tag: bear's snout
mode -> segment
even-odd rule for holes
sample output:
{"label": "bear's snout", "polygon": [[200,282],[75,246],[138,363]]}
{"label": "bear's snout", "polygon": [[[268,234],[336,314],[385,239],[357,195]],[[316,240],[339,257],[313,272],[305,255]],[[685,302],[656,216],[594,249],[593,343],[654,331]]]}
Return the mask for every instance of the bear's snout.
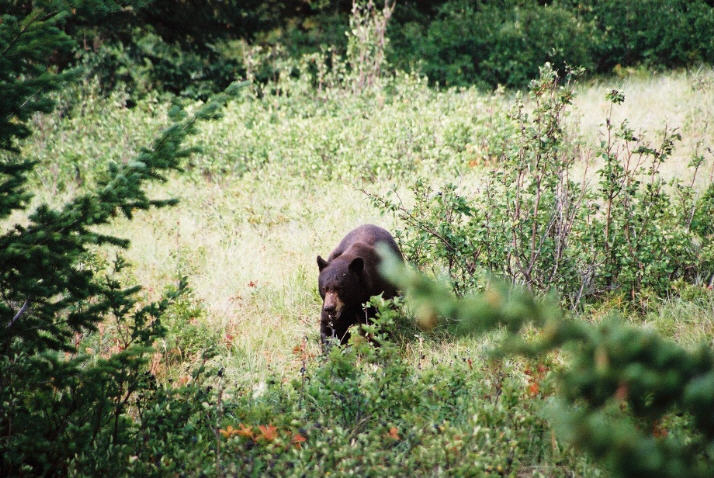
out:
{"label": "bear's snout", "polygon": [[329,316],[333,318],[339,315],[342,311],[344,304],[336,292],[330,291],[325,294],[323,306],[323,311]]}

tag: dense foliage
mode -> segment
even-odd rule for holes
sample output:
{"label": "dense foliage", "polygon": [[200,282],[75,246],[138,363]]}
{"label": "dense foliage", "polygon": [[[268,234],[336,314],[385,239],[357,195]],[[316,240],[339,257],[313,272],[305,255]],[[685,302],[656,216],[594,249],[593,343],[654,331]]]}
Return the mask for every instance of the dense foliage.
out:
{"label": "dense foliage", "polygon": [[[402,41],[418,54],[411,54],[405,58],[418,66],[434,82],[444,85],[463,85],[473,83],[489,89],[499,85],[511,87],[523,87],[536,76],[538,66],[548,61],[562,69],[567,65],[586,67],[590,71],[594,70],[591,46],[597,33],[591,22],[579,16],[576,11],[557,4],[541,5],[537,2],[505,0],[490,2],[453,1],[445,3],[420,36],[406,36]],[[395,52],[395,56],[403,56],[403,52]]]}
{"label": "dense foliage", "polygon": [[[407,0],[393,3],[394,10],[386,32],[389,45],[386,52],[389,62],[397,68],[426,75],[432,83],[449,86],[474,84],[491,89],[499,85],[522,88],[537,74],[537,67],[547,61],[562,72],[568,67],[583,66],[591,73],[608,73],[639,65],[649,68],[685,67],[714,62],[714,7],[706,0],[639,0],[635,2],[556,0],[552,1],[512,0],[476,1],[453,0],[430,2]],[[51,56],[55,65],[84,64],[99,78],[104,92],[125,84],[134,99],[157,89],[204,100],[210,93],[220,91],[237,78],[252,76],[264,83],[275,79],[281,65],[290,65],[288,74],[307,74],[314,79],[315,70],[298,73],[298,65],[302,57],[330,52],[345,60],[350,54],[347,36],[355,31],[350,19],[354,9],[367,8],[383,9],[383,2],[353,2],[210,1],[128,0],[105,2],[90,0],[47,0],[40,2],[10,0],[5,7],[8,14],[24,16],[36,5],[51,5],[67,12],[61,23],[62,30],[77,41],[73,52],[59,51]]]}
{"label": "dense foliage", "polygon": [[677,67],[714,62],[714,44],[709,33],[714,27],[714,7],[707,1],[638,0],[633,2],[610,0],[579,1],[575,0],[548,1],[512,0],[478,1],[450,0],[442,4],[434,16],[395,27],[392,31],[395,47],[393,60],[400,66],[421,65],[421,70],[433,81],[448,85],[480,84],[491,88],[499,84],[511,87],[523,87],[536,76],[538,66],[549,61],[562,72],[568,66],[582,66],[592,73],[609,73],[618,68],[643,65],[649,68]]}
{"label": "dense foliage", "polygon": [[[563,317],[551,301],[536,300],[528,293],[491,284],[484,293],[457,299],[447,287],[406,268],[393,259],[384,267],[387,275],[409,295],[417,308],[420,322],[433,325],[436,315],[453,320],[462,333],[481,334],[502,328],[509,332],[500,349],[499,355],[518,353],[533,357],[541,357],[556,349],[565,349],[569,354],[568,364],[555,373],[556,393],[547,405],[546,414],[561,438],[606,464],[614,476],[707,477],[714,473],[714,430],[710,410],[714,394],[714,352],[706,344],[690,352],[650,331],[627,326],[619,317],[611,317],[599,324]],[[668,428],[677,426],[678,421],[689,430],[682,436],[680,430],[670,435]],[[535,335],[530,326],[537,327]]]}
{"label": "dense foliage", "polygon": [[[570,82],[561,80],[547,64],[531,88],[532,111],[527,111],[524,102],[517,100],[509,116],[512,132],[501,147],[497,162],[490,167],[485,182],[469,195],[459,192],[454,184],[447,184],[437,191],[420,180],[412,187],[416,203],[407,208],[396,198],[374,197],[375,203],[384,209],[394,211],[408,226],[400,233],[407,259],[412,263],[440,269],[447,273],[456,292],[471,290],[493,275],[539,292],[556,291],[570,307],[576,307],[585,300],[618,293],[634,301],[650,295],[665,297],[671,292],[671,284],[679,280],[706,285],[712,278],[712,251],[708,243],[711,225],[704,217],[711,208],[710,189],[700,198],[692,186],[705,158],[697,152],[691,160],[692,178],[686,183],[677,179],[666,181],[661,174],[662,165],[671,156],[675,143],[682,138],[678,132],[664,130],[658,145],[652,146],[637,137],[626,121],[617,126],[606,118],[604,139],[597,152],[599,184],[595,187],[585,184],[582,178],[574,177],[574,166],[580,160],[578,150],[564,138],[564,119],[574,94]],[[624,101],[624,95],[613,89],[607,96],[612,108]]]}

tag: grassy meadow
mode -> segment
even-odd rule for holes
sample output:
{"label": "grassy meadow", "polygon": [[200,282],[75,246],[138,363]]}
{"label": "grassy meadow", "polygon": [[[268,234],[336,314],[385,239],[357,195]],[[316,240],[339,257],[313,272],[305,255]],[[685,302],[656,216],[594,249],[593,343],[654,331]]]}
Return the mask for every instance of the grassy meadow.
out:
{"label": "grassy meadow", "polygon": [[[514,127],[507,117],[517,93],[484,93],[474,89],[432,90],[417,76],[400,75],[359,96],[338,88],[319,91],[296,80],[283,80],[278,95],[266,95],[253,85],[228,104],[221,119],[203,123],[191,142],[202,148],[180,172],[149,188],[151,198],[178,198],[178,206],[138,212],[132,220],[118,218],[107,231],[132,241],[128,250],[101,249],[97,266],[106,269],[119,253],[131,264],[120,274],[125,284],[141,284],[147,300],[155,299],[185,275],[192,291],[169,311],[166,337],[156,345],[149,368],[160,381],[186,385],[199,365],[221,369],[221,388],[246,408],[227,409],[219,414],[217,427],[274,424],[300,431],[307,441],[292,449],[274,444],[248,446],[243,436],[229,438],[216,456],[213,436],[184,457],[188,473],[310,476],[325,470],[333,476],[379,476],[411,473],[417,476],[609,476],[604,470],[568,446],[557,441],[542,413],[553,385],[548,383],[548,371],[559,367],[566,358],[557,352],[538,365],[525,359],[490,360],[487,352],[499,337],[497,332],[478,338],[452,336],[441,326],[427,333],[414,326],[408,305],[396,345],[396,361],[414,396],[383,395],[394,379],[368,367],[356,380],[383,384],[370,396],[374,410],[351,420],[321,422],[302,409],[302,398],[282,388],[305,377],[327,359],[320,352],[318,326],[320,304],[315,256],[328,254],[345,233],[361,223],[376,223],[396,233],[405,227],[396,214],[377,208],[368,195],[396,194],[407,205],[414,203],[410,188],[419,177],[436,189],[449,182],[465,193],[479,189],[488,168],[499,161]],[[604,95],[614,87],[625,94],[625,102],[613,109],[613,123],[626,119],[637,134],[654,142],[663,129],[677,128],[683,137],[663,167],[664,177],[689,179],[688,161],[697,151],[707,158],[695,186],[701,190],[712,182],[714,131],[714,70],[705,69],[598,79],[578,84],[566,120],[568,141],[577,157],[574,168],[587,184],[596,184],[597,150],[610,106]],[[24,156],[40,161],[32,174],[34,201],[59,204],[93,184],[110,161],[127,161],[167,123],[167,106],[160,98],[148,98],[129,110],[121,91],[103,99],[89,83],[61,95],[59,112],[34,117],[34,135],[22,144]],[[701,283],[664,298],[652,298],[639,310],[622,303],[617,296],[575,312],[587,321],[598,321],[617,308],[633,323],[641,323],[688,348],[714,338],[714,298]],[[114,345],[112,323],[80,339],[89,353],[106,354]],[[338,412],[318,399],[312,405],[327,417]],[[674,416],[671,426],[674,435],[682,424]],[[24,219],[15,213],[7,223]],[[179,463],[163,463],[167,470]]]}

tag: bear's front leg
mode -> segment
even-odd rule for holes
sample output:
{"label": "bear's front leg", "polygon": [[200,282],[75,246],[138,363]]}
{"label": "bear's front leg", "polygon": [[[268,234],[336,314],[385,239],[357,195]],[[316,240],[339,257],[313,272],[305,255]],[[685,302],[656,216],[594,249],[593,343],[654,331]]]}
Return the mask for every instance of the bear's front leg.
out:
{"label": "bear's front leg", "polygon": [[354,324],[359,322],[359,316],[362,315],[362,310],[358,312],[350,309],[344,309],[340,317],[336,318],[332,318],[327,314],[323,312],[321,315],[320,327],[321,343],[325,352],[326,346],[332,341],[338,340],[341,345],[346,344],[350,338],[349,327]]}
{"label": "bear's front leg", "polygon": [[326,352],[327,346],[331,341],[335,340],[336,335],[334,325],[332,320],[324,312],[321,317],[320,324],[320,335],[323,352]]}
{"label": "bear's front leg", "polygon": [[348,331],[350,325],[352,325],[353,321],[346,318],[346,315],[352,315],[343,313],[340,318],[330,318],[327,314],[323,313],[321,317],[320,326],[320,333],[323,352],[327,351],[328,347],[331,343],[338,342],[343,346],[349,339],[350,335]]}
{"label": "bear's front leg", "polygon": [[343,345],[347,344],[351,336],[349,330],[351,326],[360,323],[362,312],[361,306],[358,308],[345,308],[339,318],[334,322],[334,329],[335,337],[340,340],[340,344]]}
{"label": "bear's front leg", "polygon": [[326,352],[327,346],[331,341],[335,340],[336,335],[333,320],[328,314],[323,311],[321,314],[320,323],[320,338],[323,352]]}

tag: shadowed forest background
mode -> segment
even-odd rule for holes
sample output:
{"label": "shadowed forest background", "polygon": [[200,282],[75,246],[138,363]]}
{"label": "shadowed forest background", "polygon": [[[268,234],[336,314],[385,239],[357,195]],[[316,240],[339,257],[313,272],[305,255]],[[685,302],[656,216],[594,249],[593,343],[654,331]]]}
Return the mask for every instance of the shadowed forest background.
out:
{"label": "shadowed forest background", "polygon": [[[714,130],[714,4],[710,1],[366,1],[0,1],[0,474],[7,476],[631,476],[708,477],[714,473],[714,246]],[[409,266],[385,258],[384,272],[404,293],[396,301],[372,300],[380,315],[346,346],[320,350],[316,255],[326,256],[347,231],[362,223],[380,224],[394,234]]]}

